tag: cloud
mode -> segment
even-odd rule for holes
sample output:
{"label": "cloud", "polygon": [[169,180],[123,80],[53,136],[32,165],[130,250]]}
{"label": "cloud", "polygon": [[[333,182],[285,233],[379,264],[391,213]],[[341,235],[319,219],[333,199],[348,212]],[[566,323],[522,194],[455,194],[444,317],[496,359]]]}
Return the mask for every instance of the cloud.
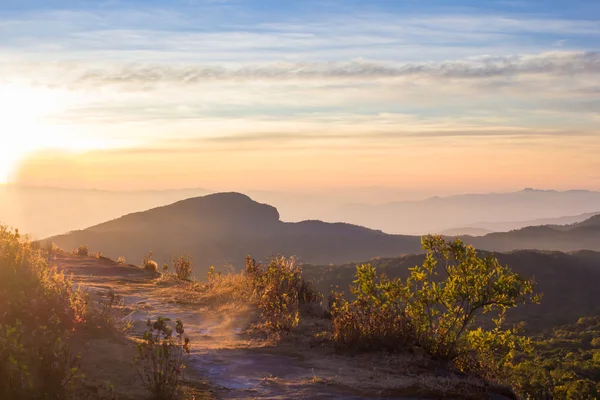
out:
{"label": "cloud", "polygon": [[407,78],[430,79],[478,79],[507,78],[531,75],[570,76],[576,74],[580,76],[600,74],[600,52],[550,52],[540,54],[497,57],[485,56],[461,60],[441,62],[395,63],[360,60],[344,62],[279,63],[251,64],[238,67],[230,67],[215,65],[132,64],[125,66],[114,65],[102,68],[91,68],[87,66],[71,68],[71,77],[64,83],[75,88],[79,86],[123,86],[129,89],[145,89],[162,84],[189,86],[205,83],[234,81],[267,82],[321,80],[361,80]]}

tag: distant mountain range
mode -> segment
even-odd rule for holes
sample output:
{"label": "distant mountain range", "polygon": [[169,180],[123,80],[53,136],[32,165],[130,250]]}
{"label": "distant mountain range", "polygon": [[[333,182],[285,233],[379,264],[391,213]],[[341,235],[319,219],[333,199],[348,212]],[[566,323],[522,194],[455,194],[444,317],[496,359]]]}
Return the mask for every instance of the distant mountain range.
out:
{"label": "distant mountain range", "polygon": [[157,262],[161,263],[177,255],[191,255],[199,273],[203,273],[212,265],[219,267],[229,263],[241,266],[246,255],[250,254],[261,260],[273,254],[298,255],[303,263],[338,263],[378,256],[395,256],[405,253],[419,252],[421,238],[414,236],[389,235],[382,232],[344,223],[327,223],[319,221],[306,221],[294,223],[281,222],[277,208],[255,202],[247,196],[236,193],[221,193],[179,201],[170,205],[132,214],[79,231],[52,237],[48,239],[67,251],[83,244],[88,244],[92,252],[102,251],[103,255],[116,258],[123,255],[129,262],[139,263],[144,255],[152,251]]}
{"label": "distant mountain range", "polygon": [[[501,263],[527,278],[535,278],[537,293],[544,293],[540,305],[522,305],[508,314],[508,321],[514,323],[525,320],[527,331],[538,331],[558,325],[575,322],[580,316],[600,314],[600,303],[597,299],[598,284],[600,283],[600,253],[587,251],[568,253],[525,250],[496,255]],[[361,260],[352,263],[330,266],[303,265],[304,275],[315,282],[321,292],[328,293],[332,285],[337,286],[348,293],[348,288],[354,279],[356,266]],[[374,265],[379,273],[384,273],[390,277],[407,277],[409,273],[408,269],[424,262],[424,255],[408,255],[401,257],[386,259],[363,260]]]}
{"label": "distant mountain range", "polygon": [[440,232],[458,227],[472,226],[480,221],[488,221],[492,223],[510,221],[528,221],[536,219],[549,218],[598,212],[600,211],[600,192],[581,190],[563,191],[526,189],[522,191],[506,193],[470,194],[446,197],[435,197],[418,201],[394,202],[374,205],[366,204],[355,204],[344,207],[330,217],[348,222],[382,230],[389,233],[421,234]]}
{"label": "distant mountain range", "polygon": [[465,235],[474,236],[483,236],[490,233],[497,232],[506,232],[531,226],[556,225],[566,225],[581,222],[594,216],[600,214],[600,212],[595,212],[591,213],[587,213],[574,216],[568,216],[553,218],[547,218],[524,221],[489,222],[479,222],[465,227],[450,229],[440,232],[440,234],[450,236],[461,236]]}
{"label": "distant mountain range", "polygon": [[600,215],[596,215],[581,222],[569,225],[549,225],[528,227],[508,232],[493,233],[480,237],[464,236],[462,239],[480,249],[503,252],[508,251],[522,249],[555,250],[560,251],[573,251],[586,249],[600,251]]}
{"label": "distant mountain range", "polygon": [[[407,253],[417,253],[421,252],[419,236],[393,235],[355,225],[343,223],[330,223],[313,220],[293,223],[281,221],[277,209],[269,205],[259,203],[240,193],[220,193],[180,201],[170,205],[132,214],[81,230],[48,238],[63,248],[69,250],[83,244],[88,244],[93,252],[102,251],[104,255],[114,258],[123,256],[133,263],[138,263],[146,253],[153,250],[156,261],[162,262],[176,255],[185,254],[192,256],[201,273],[211,265],[219,266],[230,263],[239,267],[248,253],[261,260],[272,254],[296,255],[305,263],[340,263],[376,257],[392,257]],[[600,251],[600,214],[574,225],[529,227],[505,233],[494,233],[479,237],[462,235],[463,240],[479,249],[502,252],[520,249],[558,250],[562,251],[593,250]]]}

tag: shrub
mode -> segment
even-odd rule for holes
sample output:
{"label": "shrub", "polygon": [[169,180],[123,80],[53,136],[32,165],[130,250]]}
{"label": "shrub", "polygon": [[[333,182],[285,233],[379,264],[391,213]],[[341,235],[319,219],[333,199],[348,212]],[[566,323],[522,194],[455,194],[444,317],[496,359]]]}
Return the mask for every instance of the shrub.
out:
{"label": "shrub", "polygon": [[[505,266],[502,266],[496,258],[492,256],[481,258],[472,246],[467,246],[457,239],[449,243],[439,236],[428,236],[423,239],[423,248],[428,252],[424,265],[411,268],[411,273],[406,286],[409,297],[407,305],[407,313],[414,328],[418,344],[435,357],[452,360],[468,349],[466,334],[471,331],[478,316],[484,314],[497,315],[496,325],[501,327],[506,310],[513,308],[522,303],[539,301],[539,297],[533,294],[534,284],[533,280],[525,280]],[[436,282],[437,268],[440,263],[442,267],[442,279]]]}
{"label": "shrub", "polygon": [[187,256],[180,256],[172,259],[173,268],[177,279],[182,280],[188,280],[192,277],[193,269],[191,259],[191,257]]}
{"label": "shrub", "polygon": [[152,259],[152,251],[150,251],[148,255],[143,258],[142,263],[144,269],[150,271],[157,273],[159,272],[159,268],[157,263],[153,260]]}
{"label": "shrub", "polygon": [[117,263],[121,264],[125,264],[126,262],[126,260],[124,256],[119,256],[117,260]]}
{"label": "shrub", "polygon": [[145,333],[143,342],[138,344],[135,362],[138,374],[142,382],[156,400],[167,400],[176,398],[179,383],[183,377],[184,363],[184,356],[189,355],[190,347],[189,339],[184,337],[183,323],[178,319],[176,323],[176,339],[172,339],[172,329],[168,326],[169,318],[158,317],[155,322],[148,320],[147,325],[149,330]]}
{"label": "shrub", "polygon": [[[369,265],[357,266],[357,273],[352,292],[357,298],[350,303],[338,295],[332,300],[333,336],[338,346],[354,348],[399,350],[408,345],[417,345],[432,357],[443,360],[454,361],[461,357],[463,366],[479,364],[471,357],[497,357],[497,363],[518,341],[513,332],[499,329],[506,310],[526,301],[537,301],[537,296],[533,296],[533,282],[523,279],[506,267],[501,265],[495,257],[480,258],[473,247],[464,245],[459,239],[448,243],[439,236],[427,236],[421,241],[427,254],[424,264],[410,269],[410,277],[406,280],[377,277],[374,268]],[[496,314],[497,327],[494,335],[486,335],[484,331],[475,330],[476,316],[489,313]],[[500,337],[504,338],[502,343],[490,343]],[[438,272],[440,264],[442,272]]]}
{"label": "shrub", "polygon": [[330,294],[329,305],[332,318],[333,336],[337,347],[364,350],[378,350],[383,349],[391,351],[400,349],[416,343],[412,327],[406,314],[407,300],[407,290],[401,287],[399,283],[391,281],[384,277],[377,278],[375,268],[368,264],[357,267],[355,285],[351,289],[352,294],[357,298],[352,302],[345,301],[343,293],[334,291]]}
{"label": "shrub", "polygon": [[125,304],[123,298],[115,293],[113,289],[109,289],[104,297],[103,295],[98,302],[98,307],[94,308],[91,314],[95,326],[101,327],[114,333],[122,333],[130,329],[132,326],[131,314],[125,313],[124,308]]}
{"label": "shrub", "polygon": [[73,254],[75,255],[82,256],[89,256],[89,250],[87,245],[82,245],[77,248],[78,249],[73,250]]}
{"label": "shrub", "polygon": [[78,290],[74,289],[72,282],[62,274],[48,267],[45,256],[39,250],[35,250],[29,242],[22,240],[18,232],[12,232],[0,226],[0,361],[0,399],[65,399],[71,396],[73,387],[79,377],[78,368],[78,359],[71,349],[72,335],[84,321],[86,310],[86,297]]}
{"label": "shrub", "polygon": [[288,259],[279,256],[271,258],[266,267],[247,256],[245,273],[250,282],[253,297],[261,310],[260,325],[268,331],[276,333],[286,333],[299,324],[300,304],[307,304],[321,301],[322,296],[312,289],[311,285],[302,279],[302,270],[293,257]]}

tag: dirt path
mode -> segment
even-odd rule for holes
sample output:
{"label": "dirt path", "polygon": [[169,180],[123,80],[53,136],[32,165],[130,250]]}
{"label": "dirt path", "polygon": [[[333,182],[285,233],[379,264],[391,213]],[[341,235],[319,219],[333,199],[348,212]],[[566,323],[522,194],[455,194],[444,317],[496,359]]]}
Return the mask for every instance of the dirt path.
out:
{"label": "dirt path", "polygon": [[140,337],[146,329],[146,321],[161,316],[174,320],[179,318],[184,322],[186,333],[192,344],[192,352],[188,363],[187,378],[197,382],[207,381],[215,397],[227,399],[308,399],[355,400],[376,398],[334,385],[327,384],[320,376],[335,375],[336,371],[325,371],[323,367],[308,364],[302,357],[276,354],[271,350],[256,348],[242,332],[249,322],[249,318],[233,318],[190,306],[165,301],[157,287],[152,281],[153,275],[135,266],[125,266],[106,259],[59,254],[51,261],[60,269],[73,276],[74,281],[94,297],[111,289],[123,298],[125,307],[131,312],[133,327],[131,335]]}

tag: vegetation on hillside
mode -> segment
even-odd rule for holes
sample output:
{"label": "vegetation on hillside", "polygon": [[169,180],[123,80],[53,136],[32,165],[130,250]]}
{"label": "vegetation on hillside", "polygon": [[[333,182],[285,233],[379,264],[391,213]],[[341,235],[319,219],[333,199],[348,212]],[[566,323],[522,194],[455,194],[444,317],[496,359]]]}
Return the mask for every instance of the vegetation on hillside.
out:
{"label": "vegetation on hillside", "polygon": [[[524,399],[600,399],[600,317],[581,318],[577,323],[556,328],[550,333],[529,337],[523,335],[518,325],[512,327],[505,321],[506,312],[522,304],[538,302],[534,282],[523,278],[490,255],[483,256],[459,240],[449,242],[438,236],[427,236],[422,241],[426,255],[422,263],[410,269],[407,277],[390,278],[370,264],[357,265],[350,298],[335,290],[330,294],[328,311],[322,308],[323,297],[303,276],[303,271],[294,258],[272,257],[264,264],[247,257],[244,272],[221,274],[210,268],[205,283],[192,280],[193,268],[190,257],[174,257],[156,282],[175,282],[190,291],[200,293],[215,304],[233,301],[255,307],[259,316],[255,326],[275,338],[299,331],[304,320],[317,316],[322,321],[312,333],[313,339],[338,351],[402,353],[420,351],[431,361],[451,371],[463,371],[483,382],[490,381],[509,386]],[[81,378],[77,357],[71,344],[74,335],[84,327],[86,318],[99,326],[126,326],[111,317],[114,308],[120,304],[118,296],[110,292],[98,311],[91,309],[82,293],[74,289],[71,281],[47,265],[45,252],[34,248],[16,232],[0,228],[0,356],[9,362],[0,365],[0,397],[19,399],[66,399],[74,395],[77,381]],[[155,399],[175,399],[177,395],[189,346],[180,320],[172,329],[168,317],[149,322],[144,341],[138,343],[135,360],[140,380]],[[158,273],[158,266],[150,253],[143,261],[142,268]],[[494,325],[482,324],[483,318],[494,320]],[[85,256],[86,245],[74,254]]]}
{"label": "vegetation on hillside", "polygon": [[78,366],[78,359],[71,345],[73,336],[84,323],[86,311],[86,299],[64,275],[49,267],[45,258],[40,250],[36,250],[17,233],[0,226],[0,360],[0,399],[66,399],[72,396],[75,383],[80,376]]}
{"label": "vegetation on hillside", "polygon": [[536,399],[600,399],[600,316],[581,317],[577,323],[554,328],[551,332],[533,338],[531,352],[516,354],[510,378],[517,391],[529,398]]}

